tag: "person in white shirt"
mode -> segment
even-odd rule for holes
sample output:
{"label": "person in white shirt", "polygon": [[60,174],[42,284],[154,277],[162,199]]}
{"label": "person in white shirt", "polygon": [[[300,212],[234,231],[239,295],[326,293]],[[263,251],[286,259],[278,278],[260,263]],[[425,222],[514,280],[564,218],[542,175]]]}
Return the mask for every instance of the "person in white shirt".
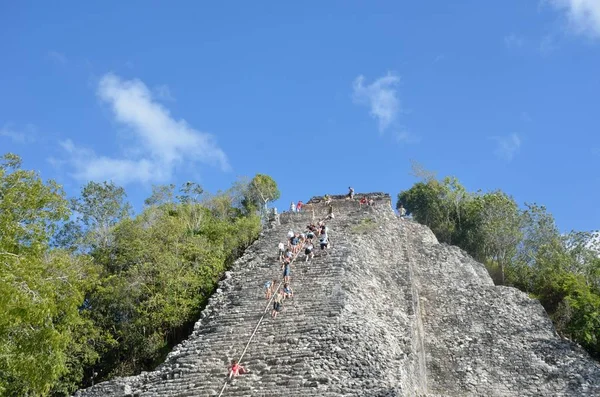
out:
{"label": "person in white shirt", "polygon": [[401,203],[398,209],[399,214],[401,218],[404,218],[406,215],[406,210]]}

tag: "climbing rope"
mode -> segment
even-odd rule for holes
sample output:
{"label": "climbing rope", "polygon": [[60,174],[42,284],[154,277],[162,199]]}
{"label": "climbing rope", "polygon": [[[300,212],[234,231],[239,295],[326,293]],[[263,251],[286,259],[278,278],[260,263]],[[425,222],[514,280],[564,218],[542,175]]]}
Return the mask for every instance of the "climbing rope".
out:
{"label": "climbing rope", "polygon": [[[237,360],[238,365],[241,365],[244,356],[255,334],[263,320],[268,311],[272,301],[284,282],[282,280],[277,287],[268,302],[263,312],[263,313],[253,331],[238,361]],[[232,376],[234,372],[230,372],[226,379],[218,396],[221,397],[226,387],[229,380]],[[300,248],[290,262],[290,267],[294,262],[302,250]]]}

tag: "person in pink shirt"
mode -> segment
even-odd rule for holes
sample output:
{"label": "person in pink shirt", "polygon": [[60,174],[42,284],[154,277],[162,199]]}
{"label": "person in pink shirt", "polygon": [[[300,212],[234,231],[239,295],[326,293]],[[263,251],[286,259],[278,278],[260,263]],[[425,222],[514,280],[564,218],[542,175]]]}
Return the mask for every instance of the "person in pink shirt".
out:
{"label": "person in pink shirt", "polygon": [[302,206],[303,208],[303,203],[302,201],[298,201],[297,205],[296,206],[296,210],[297,212],[301,212]]}
{"label": "person in pink shirt", "polygon": [[250,371],[245,368],[238,363],[237,360],[232,360],[231,365],[229,368],[229,377],[238,376],[241,374],[246,374],[250,372]]}

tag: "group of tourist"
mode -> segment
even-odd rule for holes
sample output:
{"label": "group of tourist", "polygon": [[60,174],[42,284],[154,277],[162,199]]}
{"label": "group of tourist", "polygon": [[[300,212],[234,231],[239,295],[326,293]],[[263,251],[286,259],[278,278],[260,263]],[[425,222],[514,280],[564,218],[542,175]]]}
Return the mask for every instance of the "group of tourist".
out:
{"label": "group of tourist", "polygon": [[[295,203],[292,201],[289,208],[291,213],[300,213],[305,204],[301,201],[298,201],[298,203]],[[368,198],[362,198],[359,203],[362,205],[365,204],[369,205],[373,205],[373,200]],[[348,187],[349,191],[346,197],[348,199],[354,199],[354,190],[352,187]],[[326,205],[330,205],[332,200],[330,195],[326,194],[324,197],[324,201]]]}
{"label": "group of tourist", "polygon": [[298,201],[298,203],[296,204],[292,201],[290,205],[290,212],[294,213],[295,212],[299,213],[300,211],[301,213],[302,208],[304,205],[302,201]]}
{"label": "group of tourist", "polygon": [[[282,310],[285,299],[293,299],[294,293],[291,285],[292,263],[303,251],[305,263],[311,260],[315,257],[314,248],[318,238],[318,245],[322,251],[330,247],[329,229],[323,220],[316,223],[312,223],[306,226],[305,230],[301,232],[288,231],[287,236],[287,243],[279,242],[277,249],[277,258],[282,274],[282,285],[278,283],[278,279],[269,280],[264,284],[265,296],[267,300],[273,300],[273,304],[271,312],[271,316],[274,320]],[[231,364],[228,369],[230,378],[231,377],[249,373],[250,371],[239,364],[237,360],[232,360]],[[330,219],[331,212],[326,219]]]}
{"label": "group of tourist", "polygon": [[324,221],[320,221],[316,224],[312,223],[306,226],[305,230],[301,232],[295,232],[291,229],[287,234],[287,243],[279,242],[278,246],[277,257],[281,266],[283,286],[278,289],[278,284],[277,279],[272,280],[265,283],[265,298],[268,300],[273,299],[273,307],[271,313],[272,318],[276,318],[281,311],[285,299],[293,299],[293,290],[291,286],[291,271],[292,263],[303,251],[305,263],[314,258],[315,239],[318,239],[318,244],[322,251],[329,247],[330,242],[328,234],[328,229]]}
{"label": "group of tourist", "polygon": [[[281,285],[276,278],[268,281],[264,284],[265,297],[268,301],[272,299],[273,303],[271,312],[271,316],[274,320],[282,310],[285,299],[293,299],[294,293],[291,285],[292,265],[296,258],[302,253],[304,254],[304,262],[311,261],[315,256],[315,245],[319,246],[321,250],[327,250],[330,246],[329,229],[325,224],[325,220],[334,219],[331,195],[325,195],[324,202],[328,207],[328,216],[323,220],[319,221],[315,224],[311,223],[306,226],[305,230],[298,232],[291,230],[287,233],[286,242],[279,242],[277,248],[277,258],[282,274],[282,280]],[[234,359],[229,368],[229,376],[236,376],[242,374],[249,373],[249,370],[243,367]],[[359,201],[359,206],[374,206],[374,199],[367,197],[362,197]],[[291,203],[290,208],[290,212],[301,212],[303,205],[301,200],[297,204]],[[354,189],[350,187],[346,199],[354,199]]]}

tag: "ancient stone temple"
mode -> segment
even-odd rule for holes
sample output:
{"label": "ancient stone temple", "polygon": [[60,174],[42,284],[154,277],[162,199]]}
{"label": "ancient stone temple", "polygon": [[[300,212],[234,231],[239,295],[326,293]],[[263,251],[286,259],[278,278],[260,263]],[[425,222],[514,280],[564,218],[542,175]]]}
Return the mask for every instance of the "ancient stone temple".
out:
{"label": "ancient stone temple", "polygon": [[[263,318],[267,304],[262,287],[265,282],[282,276],[277,259],[277,243],[285,240],[288,230],[303,231],[307,223],[327,217],[329,207],[319,198],[313,198],[300,213],[281,213],[228,272],[187,340],[174,348],[164,363],[152,372],[102,383],[76,393],[80,397],[113,396],[409,396],[600,396],[600,364],[589,357],[582,349],[558,336],[541,305],[517,289],[494,286],[484,267],[458,248],[439,244],[429,228],[394,215],[388,194],[369,194],[375,199],[374,206],[359,207],[358,201],[332,197],[334,219],[327,221],[332,246],[323,252],[316,246],[316,258],[306,263],[302,253],[292,265],[291,281],[295,297],[284,301],[283,310],[274,321],[268,312]],[[241,363],[252,372],[227,381],[227,363],[239,357],[247,346]]]}

